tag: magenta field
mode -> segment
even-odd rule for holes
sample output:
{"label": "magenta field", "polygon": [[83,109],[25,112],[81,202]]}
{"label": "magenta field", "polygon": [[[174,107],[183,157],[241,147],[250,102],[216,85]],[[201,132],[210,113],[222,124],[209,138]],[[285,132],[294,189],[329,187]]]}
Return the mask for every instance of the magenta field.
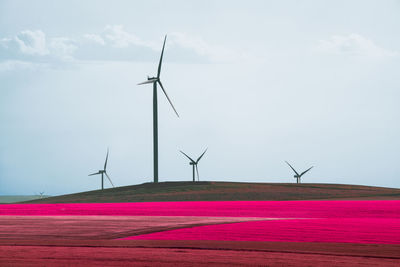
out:
{"label": "magenta field", "polygon": [[[0,215],[25,215],[36,216],[40,215],[53,216],[88,215],[123,216],[191,216],[214,217],[245,217],[260,218],[258,220],[183,228],[121,238],[125,239],[172,240],[221,240],[246,241],[316,242],[361,243],[394,244],[400,244],[400,201],[394,200],[383,200],[379,201],[243,201],[199,202],[175,202],[129,203],[81,204],[22,204],[0,205]],[[263,218],[273,220],[263,220]]]}
{"label": "magenta field", "polygon": [[213,225],[200,226],[192,228],[185,228],[130,237],[123,239],[136,240],[216,240],[239,241],[266,241],[289,242],[326,242],[351,243],[400,244],[400,219],[347,219],[349,218],[341,219],[332,218],[330,219],[305,219],[283,220],[258,221]]}
{"label": "magenta field", "polygon": [[96,203],[42,204],[0,204],[0,215],[87,215],[142,216],[210,216],[233,217],[295,218],[383,218],[400,219],[400,200],[359,200],[357,201],[218,201],[172,202],[150,202],[128,203]]}

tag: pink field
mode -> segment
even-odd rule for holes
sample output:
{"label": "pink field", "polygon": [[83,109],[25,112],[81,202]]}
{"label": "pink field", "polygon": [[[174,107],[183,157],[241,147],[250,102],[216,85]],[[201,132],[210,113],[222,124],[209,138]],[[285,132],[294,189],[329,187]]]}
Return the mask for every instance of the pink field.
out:
{"label": "pink field", "polygon": [[134,216],[171,216],[236,217],[280,218],[283,220],[243,222],[228,224],[200,226],[191,228],[185,228],[130,237],[126,235],[125,239],[196,240],[268,241],[311,242],[339,242],[364,243],[400,244],[400,201],[389,201],[383,200],[381,201],[244,201],[209,202],[169,202],[135,203],[76,204],[24,204],[0,205],[0,215],[41,215],[54,216],[79,215]]}
{"label": "pink field", "polygon": [[130,237],[123,239],[138,240],[215,240],[238,241],[267,241],[290,242],[324,242],[347,243],[355,243],[396,244],[400,244],[400,219],[373,219],[369,218],[365,219],[338,219],[332,218],[330,219],[306,219],[259,221],[214,225],[201,226],[190,228],[185,228]]}
{"label": "pink field", "polygon": [[241,201],[169,202],[124,203],[59,204],[0,204],[0,215],[87,215],[142,216],[210,216],[233,217],[256,217],[279,218],[381,218],[400,219],[400,200],[368,200],[366,201]]}

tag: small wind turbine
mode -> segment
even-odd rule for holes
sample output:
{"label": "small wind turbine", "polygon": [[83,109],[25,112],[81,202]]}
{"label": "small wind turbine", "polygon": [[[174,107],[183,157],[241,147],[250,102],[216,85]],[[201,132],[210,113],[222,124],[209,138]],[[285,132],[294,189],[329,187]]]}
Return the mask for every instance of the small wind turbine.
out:
{"label": "small wind turbine", "polygon": [[36,196],[40,199],[42,199],[44,196],[44,192],[38,192],[40,193],[35,193]]}
{"label": "small wind turbine", "polygon": [[195,182],[195,169],[196,169],[198,181],[199,181],[199,176],[198,167],[198,163],[203,156],[206,152],[208,148],[200,155],[200,157],[195,161],[182,151],[180,151],[181,153],[187,157],[190,161],[190,165],[192,165],[193,169],[193,182]]}
{"label": "small wind turbine", "polygon": [[147,81],[137,84],[140,85],[153,83],[153,157],[154,183],[158,183],[158,116],[157,95],[157,83],[159,84],[168,101],[172,107],[177,116],[179,116],[176,110],[166,92],[161,82],[160,78],[161,68],[165,44],[167,36],[165,35],[164,41],[163,45],[157,73],[157,77],[147,77]]}
{"label": "small wind turbine", "polygon": [[306,170],[300,174],[286,161],[285,161],[289,166],[295,173],[294,178],[296,178],[297,183],[301,183],[301,177],[306,173],[313,168],[313,166]]}
{"label": "small wind turbine", "polygon": [[111,180],[106,171],[107,164],[109,151],[107,148],[107,153],[104,166],[104,169],[92,174],[89,174],[89,176],[97,175],[101,174],[101,188],[103,191],[104,187],[104,174],[107,177],[113,187],[114,187],[114,186]]}

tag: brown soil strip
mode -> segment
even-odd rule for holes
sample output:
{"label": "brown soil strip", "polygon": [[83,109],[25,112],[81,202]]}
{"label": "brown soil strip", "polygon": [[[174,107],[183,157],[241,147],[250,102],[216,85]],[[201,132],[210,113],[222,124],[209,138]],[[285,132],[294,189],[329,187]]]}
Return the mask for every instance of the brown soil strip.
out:
{"label": "brown soil strip", "polygon": [[102,239],[114,239],[144,234],[175,229],[205,225],[220,224],[260,220],[268,220],[264,218],[226,217],[207,217],[185,216],[0,216],[0,239],[48,240],[65,239],[77,239],[88,240],[93,239],[97,240]]}
{"label": "brown soil strip", "polygon": [[366,244],[344,243],[291,242],[264,242],[242,241],[184,240],[73,240],[69,239],[49,240],[22,240],[2,239],[0,242],[0,247],[9,246],[33,246],[56,247],[82,247],[137,248],[169,248],[180,249],[211,250],[227,250],[248,251],[279,252],[305,254],[311,254],[364,257],[383,258],[400,259],[400,245],[386,244]]}
{"label": "brown soil strip", "polygon": [[[259,242],[250,244],[246,242],[234,242],[218,244],[211,242],[196,245],[202,249],[196,248],[175,247],[178,245],[163,243],[166,247],[137,247],[141,242],[134,244],[116,246],[120,241],[114,241],[114,246],[102,246],[98,244],[94,246],[79,246],[79,240],[69,242],[78,242],[73,246],[14,246],[0,245],[0,266],[7,266],[119,266],[123,265],[128,266],[399,266],[400,259],[395,257],[399,252],[398,248],[381,246],[360,246],[352,244],[338,244],[332,245],[327,243],[311,245],[307,243],[273,243]],[[365,256],[369,252],[377,252],[375,250],[396,253],[386,257]],[[353,249],[361,251],[363,255],[352,255]],[[336,254],[339,249],[344,254]],[[284,250],[283,252],[273,251],[278,249]],[[244,248],[251,248],[254,250],[248,250]],[[225,249],[227,247],[235,249]],[[321,249],[325,253],[320,253]],[[206,247],[215,247],[210,249]]]}

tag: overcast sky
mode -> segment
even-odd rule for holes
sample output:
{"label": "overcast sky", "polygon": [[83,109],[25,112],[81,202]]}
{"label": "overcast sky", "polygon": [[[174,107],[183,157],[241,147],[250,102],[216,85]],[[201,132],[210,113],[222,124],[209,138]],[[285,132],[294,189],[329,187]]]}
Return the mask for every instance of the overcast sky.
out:
{"label": "overcast sky", "polygon": [[400,72],[400,0],[358,1],[144,1],[10,1],[0,0],[0,195],[41,193],[54,195],[99,189],[100,177],[87,175],[102,168],[108,146],[110,150],[108,173],[118,187],[152,181],[152,85],[136,85],[156,73],[164,35],[168,33],[161,79],[181,118],[177,118],[164,96],[159,93],[159,127],[160,181],[191,180],[191,166],[179,149],[197,158],[207,146],[208,151],[199,164],[200,180],[267,182],[295,182],[292,172],[284,162],[288,161],[300,171],[316,166],[302,178],[304,182],[354,184],[400,187]]}

